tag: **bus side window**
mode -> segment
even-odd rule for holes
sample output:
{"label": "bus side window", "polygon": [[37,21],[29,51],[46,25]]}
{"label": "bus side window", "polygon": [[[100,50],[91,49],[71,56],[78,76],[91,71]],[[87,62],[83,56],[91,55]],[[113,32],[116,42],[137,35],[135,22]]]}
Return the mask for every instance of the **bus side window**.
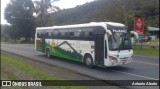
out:
{"label": "bus side window", "polygon": [[37,38],[41,38],[42,36],[42,32],[41,31],[37,31]]}
{"label": "bus side window", "polygon": [[52,38],[52,33],[51,32],[47,32],[47,38]]}
{"label": "bus side window", "polygon": [[42,37],[47,38],[48,38],[48,32],[44,31],[42,33]]}
{"label": "bus side window", "polygon": [[40,33],[37,33],[37,38],[40,38]]}
{"label": "bus side window", "polygon": [[92,32],[89,32],[89,37],[93,36],[92,35]]}
{"label": "bus side window", "polygon": [[45,36],[43,37],[48,38],[48,32],[46,32],[42,34]]}
{"label": "bus side window", "polygon": [[85,31],[84,33],[84,37],[88,37],[89,33],[88,35],[88,32]]}
{"label": "bus side window", "polygon": [[82,28],[84,29],[83,32],[83,37],[92,37],[93,33],[93,29],[91,28]]}
{"label": "bus side window", "polygon": [[59,37],[59,31],[57,30],[55,30],[53,31],[54,35],[53,33],[54,37]]}
{"label": "bus side window", "polygon": [[68,31],[68,35],[69,37],[73,37],[74,36],[74,32],[73,29],[69,29]]}
{"label": "bus side window", "polygon": [[62,29],[60,30],[59,31],[59,36],[62,37],[67,37],[67,35],[68,29]]}
{"label": "bus side window", "polygon": [[81,33],[81,30],[80,29],[76,29],[74,32],[74,37],[80,37]]}
{"label": "bus side window", "polygon": [[69,37],[73,37],[74,36],[74,32],[69,32]]}
{"label": "bus side window", "polygon": [[67,35],[67,33],[65,32],[60,32],[60,35],[58,36],[62,37],[66,37]]}
{"label": "bus side window", "polygon": [[84,37],[91,37],[92,36],[92,32],[86,31],[84,33]]}
{"label": "bus side window", "polygon": [[54,32],[52,30],[51,34],[51,38],[54,38]]}

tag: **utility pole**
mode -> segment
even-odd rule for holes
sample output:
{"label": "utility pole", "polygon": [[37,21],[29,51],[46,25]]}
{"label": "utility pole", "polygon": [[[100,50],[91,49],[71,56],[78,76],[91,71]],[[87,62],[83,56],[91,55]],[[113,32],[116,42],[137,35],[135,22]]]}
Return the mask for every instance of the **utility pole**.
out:
{"label": "utility pole", "polygon": [[127,8],[126,10],[127,4],[126,6],[127,2],[126,0],[122,0],[124,1],[124,21],[126,26],[128,27],[128,24],[127,19],[128,21],[127,15],[128,17],[127,12]]}

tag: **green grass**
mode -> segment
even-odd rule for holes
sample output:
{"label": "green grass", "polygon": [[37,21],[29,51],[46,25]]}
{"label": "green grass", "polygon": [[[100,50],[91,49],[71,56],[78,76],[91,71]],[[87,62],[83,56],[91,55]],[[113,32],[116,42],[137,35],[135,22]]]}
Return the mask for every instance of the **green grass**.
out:
{"label": "green grass", "polygon": [[160,39],[157,39],[153,40],[149,41],[149,42],[154,43],[158,43]]}
{"label": "green grass", "polygon": [[[11,72],[13,71],[5,70],[6,69],[7,69],[9,66],[9,69],[13,69],[13,68],[17,70],[17,71],[14,72],[21,71],[27,75],[28,76],[35,78],[39,80],[63,80],[62,78],[54,75],[47,72],[45,72],[42,70],[38,68],[28,64],[21,60],[6,56],[5,54],[3,55],[2,53],[1,57],[1,61],[3,64],[2,68],[3,70],[2,74],[6,76],[2,76],[6,78],[4,79],[15,80],[21,80],[21,77],[23,76],[18,75],[20,76],[13,75],[15,74]],[[58,87],[57,85],[56,89],[87,89],[86,87],[80,86],[60,86]],[[69,82],[67,83],[69,84],[73,84],[75,83]],[[22,87],[19,89],[23,89],[28,87]],[[6,68],[4,67],[8,67]],[[25,77],[24,75],[23,77]]]}
{"label": "green grass", "polygon": [[150,56],[154,56],[159,57],[159,47],[145,46],[144,45],[141,49],[141,46],[133,46],[133,48],[134,54],[143,55]]}
{"label": "green grass", "polygon": [[31,65],[25,63],[21,61],[14,59],[11,58],[6,56],[1,55],[1,60],[6,63],[17,68],[17,69],[21,70],[26,73],[30,75],[39,79],[46,80],[58,80],[61,79],[57,77],[52,75],[40,70],[39,69],[34,67]]}

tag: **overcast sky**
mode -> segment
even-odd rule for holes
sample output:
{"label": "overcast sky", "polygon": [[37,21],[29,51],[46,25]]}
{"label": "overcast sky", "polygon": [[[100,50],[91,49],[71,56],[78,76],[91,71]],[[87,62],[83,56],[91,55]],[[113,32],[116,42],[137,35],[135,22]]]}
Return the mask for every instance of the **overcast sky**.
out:
{"label": "overcast sky", "polygon": [[[61,0],[57,2],[56,1],[54,5],[57,6],[58,6],[62,9],[67,8],[72,8],[78,5],[81,5],[88,2],[95,1],[93,0]],[[9,2],[11,0],[1,0],[1,24],[6,24],[7,23],[5,19],[4,18],[4,10],[6,6]]]}

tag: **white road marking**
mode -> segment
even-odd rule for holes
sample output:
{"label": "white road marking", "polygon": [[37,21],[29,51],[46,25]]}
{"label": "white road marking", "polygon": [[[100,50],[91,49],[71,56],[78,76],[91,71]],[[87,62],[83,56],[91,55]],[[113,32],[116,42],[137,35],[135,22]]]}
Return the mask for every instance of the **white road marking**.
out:
{"label": "white road marking", "polygon": [[139,75],[130,73],[119,71],[115,70],[111,70],[113,71],[121,73],[130,75],[139,77],[148,79],[155,80],[160,80],[158,79],[157,79],[149,77]]}
{"label": "white road marking", "polygon": [[157,66],[159,66],[159,64],[153,63],[144,62],[140,61],[134,61],[132,62],[138,63],[147,64]]}

